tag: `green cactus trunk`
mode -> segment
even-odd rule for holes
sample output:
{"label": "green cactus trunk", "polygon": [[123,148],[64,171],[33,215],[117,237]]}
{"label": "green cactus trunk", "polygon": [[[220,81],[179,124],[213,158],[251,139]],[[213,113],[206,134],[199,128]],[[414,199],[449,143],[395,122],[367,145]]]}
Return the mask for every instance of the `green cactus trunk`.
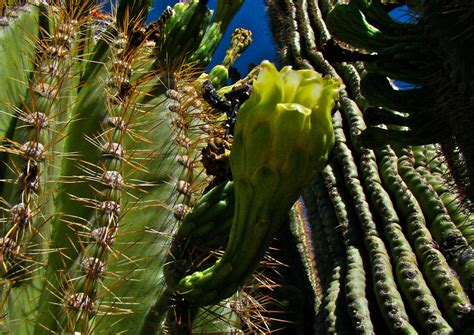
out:
{"label": "green cactus trunk", "polygon": [[[0,91],[0,131],[2,135],[0,178],[2,233],[0,238],[1,272],[1,309],[0,332],[15,334],[81,333],[86,334],[119,333],[226,333],[245,329],[254,306],[241,290],[229,299],[204,309],[192,304],[178,302],[179,297],[167,287],[164,273],[165,265],[178,268],[180,264],[167,260],[173,235],[189,210],[197,203],[210,180],[199,161],[201,150],[223,124],[202,97],[202,84],[208,76],[200,69],[208,64],[228,24],[242,3],[236,0],[230,8],[218,1],[218,15],[213,17],[203,1],[175,5],[175,9],[168,8],[158,22],[143,26],[152,2],[122,0],[113,14],[102,13],[93,1],[2,2],[0,9],[0,79],[3,85]],[[220,242],[188,253],[189,272],[197,258],[210,258],[224,246]],[[223,67],[228,68],[245,46],[240,45]],[[225,214],[232,217],[233,209],[229,207]],[[191,44],[187,37],[190,33],[195,36]]]}

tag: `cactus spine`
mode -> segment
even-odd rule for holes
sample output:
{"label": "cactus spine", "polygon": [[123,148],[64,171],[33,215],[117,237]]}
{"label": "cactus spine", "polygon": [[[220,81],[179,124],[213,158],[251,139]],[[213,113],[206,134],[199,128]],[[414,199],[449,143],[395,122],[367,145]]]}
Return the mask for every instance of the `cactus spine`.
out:
{"label": "cactus spine", "polygon": [[[111,14],[104,13],[94,1],[68,1],[7,1],[0,4],[0,78],[5,84],[0,91],[1,157],[0,178],[2,234],[0,238],[1,272],[1,332],[17,334],[74,333],[92,334],[129,332],[147,334],[153,333],[234,332],[249,328],[268,330],[262,323],[265,318],[252,310],[265,297],[251,296],[255,288],[250,284],[227,300],[204,309],[189,303],[184,303],[167,287],[164,274],[165,264],[179,269],[179,262],[167,263],[168,252],[174,234],[188,212],[197,203],[210,180],[200,162],[200,150],[222,130],[222,115],[212,111],[203,98],[202,85],[208,76],[200,69],[208,64],[230,21],[243,1],[218,1],[217,13],[213,17],[204,0],[180,4],[166,10],[158,21],[145,26],[144,22],[152,5],[151,1],[120,1]],[[191,271],[196,258],[208,259],[223,246],[217,243],[201,250],[190,250],[186,255]],[[230,66],[245,46],[234,41],[237,45],[224,67]],[[197,227],[195,240],[205,231],[205,227]],[[225,214],[232,217],[233,209],[224,207]],[[226,226],[222,236],[229,232]]]}

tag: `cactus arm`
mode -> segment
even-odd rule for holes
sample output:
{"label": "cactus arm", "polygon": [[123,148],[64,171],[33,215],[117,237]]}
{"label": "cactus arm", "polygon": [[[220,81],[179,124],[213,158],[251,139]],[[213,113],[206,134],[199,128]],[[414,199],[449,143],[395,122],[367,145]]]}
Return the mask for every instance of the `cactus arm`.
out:
{"label": "cactus arm", "polygon": [[386,31],[381,30],[377,27],[368,22],[365,13],[358,8],[352,0],[349,4],[337,4],[329,13],[327,19],[327,25],[331,33],[338,39],[344,41],[350,41],[352,46],[366,50],[378,52],[390,47],[395,43],[405,42],[410,43],[422,41],[418,34],[409,33],[410,31],[409,27],[400,26],[402,33],[390,29]]}
{"label": "cactus arm", "polygon": [[446,136],[444,133],[433,133],[428,129],[422,129],[416,128],[412,130],[386,129],[369,125],[362,133],[359,138],[360,143],[365,146],[371,148],[379,147],[389,143],[393,143],[401,146],[406,145],[423,145],[435,142]]}
{"label": "cactus arm", "polygon": [[[334,7],[328,16],[327,23],[329,29],[333,35],[342,40],[352,39],[354,47],[371,50],[377,50],[387,45],[387,42],[382,38],[383,33],[375,27],[369,24],[366,20],[364,15],[354,6],[349,4],[345,5],[340,4]],[[343,21],[346,24],[350,22],[351,29],[345,29],[341,24]]]}
{"label": "cactus arm", "polygon": [[[174,13],[166,22],[164,26],[162,36],[163,42],[158,45],[156,51],[158,63],[169,62],[174,66],[178,66],[175,61],[183,58],[192,61],[191,59],[195,53],[194,52],[205,35],[205,32],[209,25],[211,13],[207,7],[205,1],[193,1],[189,4],[178,3],[174,7]],[[190,38],[189,31],[194,31],[198,32]]]}
{"label": "cactus arm", "polygon": [[[103,284],[114,289],[114,295],[127,297],[132,289],[142,303],[138,306],[130,306],[124,301],[117,301],[117,315],[106,317],[114,320],[113,328],[117,332],[125,328],[146,332],[151,329],[168,329],[179,320],[181,311],[177,306],[173,307],[171,301],[175,299],[165,285],[166,266],[173,268],[174,264],[167,259],[170,238],[176,233],[176,226],[201,195],[200,187],[194,186],[205,181],[205,177],[197,165],[197,151],[202,147],[205,133],[194,124],[202,121],[194,119],[195,113],[201,101],[196,91],[200,82],[193,81],[183,72],[172,78],[160,78],[161,83],[147,88],[147,83],[143,83],[144,98],[137,101],[136,122],[129,125],[129,135],[125,140],[125,147],[128,152],[137,154],[129,159],[124,173],[135,186],[130,188],[123,195],[124,211],[130,211],[129,215],[120,218],[120,229],[114,247],[117,253],[128,256],[126,263],[122,258],[110,260],[108,268],[112,273],[127,273],[126,278],[130,278],[125,285],[120,277],[108,277]],[[159,94],[150,100],[147,96],[149,92],[154,91],[158,85],[162,86]],[[189,310],[183,308],[183,313],[192,312],[195,316],[196,306],[188,306]],[[109,331],[101,322],[97,320],[98,328],[102,331]],[[140,215],[140,220],[136,220],[132,212]],[[192,327],[186,323],[183,327]],[[127,313],[125,317],[120,313]]]}
{"label": "cactus arm", "polygon": [[406,116],[383,108],[369,108],[364,111],[363,115],[368,127],[384,124],[384,125],[388,125],[402,127],[410,127],[413,123],[413,117],[410,115]]}
{"label": "cactus arm", "polygon": [[416,32],[417,27],[413,24],[409,23],[400,23],[395,21],[389,16],[388,11],[384,8],[382,3],[378,1],[368,0],[355,0],[354,2],[357,7],[367,16],[368,21],[383,30],[395,32],[399,32],[400,35]]}
{"label": "cactus arm", "polygon": [[216,65],[210,72],[208,77],[212,83],[215,88],[221,88],[226,82],[228,78],[228,71],[235,61],[240,55],[249,45],[252,41],[252,34],[249,30],[238,28],[234,30],[231,36],[231,40],[230,47],[226,50],[226,55],[221,65]]}
{"label": "cactus arm", "polygon": [[372,106],[378,106],[383,107],[401,112],[414,112],[426,105],[428,97],[426,94],[426,89],[420,88],[416,88],[408,90],[395,90],[387,77],[380,75],[369,73],[361,79],[361,93]]}

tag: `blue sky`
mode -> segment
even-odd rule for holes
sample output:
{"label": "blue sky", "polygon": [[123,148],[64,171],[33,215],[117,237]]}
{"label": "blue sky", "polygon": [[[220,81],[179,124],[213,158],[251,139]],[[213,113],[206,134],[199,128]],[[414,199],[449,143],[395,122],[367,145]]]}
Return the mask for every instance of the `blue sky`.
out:
{"label": "blue sky", "polygon": [[[251,30],[253,34],[253,42],[237,61],[234,65],[243,76],[248,72],[248,65],[251,63],[257,64],[266,59],[278,64],[278,59],[276,49],[273,43],[268,24],[268,19],[265,12],[264,0],[246,0],[228,28],[213,58],[213,61],[208,68],[220,63],[223,59],[227,48],[230,42],[230,35],[235,28],[245,28]],[[172,6],[179,1],[176,0],[155,0],[152,10],[147,21],[157,20],[164,9],[168,6]],[[390,13],[393,19],[403,22],[412,22],[416,21],[416,17],[409,10],[406,6],[401,6]],[[209,0],[208,7],[215,10],[217,0]]]}
{"label": "blue sky", "polygon": [[[246,0],[244,4],[229,26],[227,31],[213,58],[213,62],[210,66],[218,64],[224,59],[225,52],[230,42],[230,36],[233,30],[238,27],[251,30],[253,34],[253,42],[237,61],[234,65],[243,76],[247,73],[248,64],[252,63],[259,64],[262,60],[267,59],[275,63],[278,61],[276,52],[268,26],[268,19],[265,14],[264,0]],[[154,4],[153,9],[148,20],[156,20],[167,6],[171,6],[179,1],[160,0],[156,0]],[[215,9],[217,0],[210,0],[208,4],[208,8]]]}
{"label": "blue sky", "polygon": [[[274,46],[268,24],[268,19],[265,12],[264,0],[247,0],[232,21],[214,56],[210,67],[220,63],[224,57],[227,48],[230,42],[230,36],[233,30],[238,27],[251,30],[253,34],[253,42],[237,61],[234,65],[243,76],[247,73],[249,63],[259,64],[262,60],[267,59],[278,64],[278,59],[275,46]],[[156,20],[167,6],[171,6],[179,1],[173,0],[155,0],[154,6],[148,20]],[[405,5],[391,12],[391,17],[402,22],[413,21],[414,18]],[[210,0],[208,4],[208,8],[215,9],[217,0]]]}

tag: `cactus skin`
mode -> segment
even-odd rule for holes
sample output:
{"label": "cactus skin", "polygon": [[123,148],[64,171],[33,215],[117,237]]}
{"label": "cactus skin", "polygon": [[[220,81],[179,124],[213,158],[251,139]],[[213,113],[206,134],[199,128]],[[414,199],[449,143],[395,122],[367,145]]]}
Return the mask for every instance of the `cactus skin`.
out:
{"label": "cactus skin", "polygon": [[[106,17],[105,34],[96,36],[92,20],[103,14],[89,13],[91,2],[66,1],[67,6],[58,7],[56,1],[13,9],[18,3],[11,1],[0,5],[0,45],[9,48],[0,54],[0,78],[5,84],[0,93],[2,143],[1,147],[0,188],[2,204],[1,269],[1,333],[123,333],[130,329],[139,334],[251,332],[255,329],[245,324],[245,289],[217,305],[200,308],[175,292],[176,281],[213,263],[231,229],[233,195],[228,182],[215,189],[215,212],[200,204],[202,185],[209,182],[200,169],[198,150],[206,144],[208,125],[223,117],[210,112],[199,95],[203,79],[188,61],[206,65],[225,26],[243,1],[221,2],[210,30],[209,17],[193,15],[197,2],[182,6],[161,25],[166,30],[182,23],[195,26],[197,39],[189,41],[171,64],[164,56],[163,35],[154,33],[155,49],[138,42],[143,33],[129,34],[141,26],[127,22],[128,15]],[[321,333],[335,332],[420,333],[441,328],[446,332],[472,334],[472,214],[445,179],[450,163],[437,156],[434,146],[370,148],[390,141],[420,143],[420,132],[390,129],[392,137],[361,137],[369,107],[382,107],[391,119],[413,128],[419,116],[402,104],[409,115],[404,120],[393,116],[395,92],[385,89],[378,95],[364,89],[364,75],[411,75],[407,63],[395,69],[394,58],[388,54],[365,69],[359,63],[343,64],[326,60],[321,52],[331,36],[325,24],[332,1],[268,1],[278,29],[276,33],[283,62],[299,68],[312,68],[343,81],[346,87],[340,94],[340,107],[333,117],[336,141],[332,165],[317,176],[313,187],[305,191],[305,203],[313,216],[325,218],[314,221],[314,235],[310,223],[301,223],[305,211],[299,208],[294,217],[310,287],[314,289],[315,328]],[[401,48],[406,41],[419,45],[417,26],[393,24],[380,10],[379,3],[359,0],[356,7],[384,37],[376,42],[396,41],[404,63],[413,48]],[[403,280],[407,273],[398,254],[411,251],[417,256],[410,264],[425,281],[422,300],[408,296],[419,288]],[[168,252],[179,235],[179,227],[188,227],[184,238],[190,242],[174,253],[185,255],[172,260]],[[441,316],[430,324],[423,313],[418,313],[418,299],[431,314],[438,305]],[[213,233],[204,250],[193,249],[208,231]],[[111,98],[116,88],[123,89],[120,107]],[[439,39],[453,34],[438,33],[444,29],[440,24],[430,32]],[[426,10],[432,10],[434,2],[425,1]],[[58,23],[71,23],[73,34],[65,27]],[[196,204],[194,215],[184,216]],[[270,326],[254,332],[271,332]],[[130,79],[130,90],[121,85]],[[180,260],[186,261],[184,270],[179,268]],[[443,143],[443,151],[455,150]],[[130,16],[138,22],[145,16]],[[120,172],[121,178],[106,171]],[[324,251],[313,253],[313,246]],[[463,63],[448,57],[451,63]],[[3,57],[10,52],[17,57]],[[201,229],[192,229],[197,222]]]}
{"label": "cactus skin", "polygon": [[[341,93],[340,108],[333,118],[336,139],[332,163],[318,176],[311,189],[305,192],[305,203],[313,216],[317,234],[306,233],[316,247],[323,238],[330,246],[323,251],[332,264],[328,267],[317,253],[307,257],[311,250],[304,250],[300,256],[318,261],[310,265],[315,295],[316,313],[327,317],[315,319],[317,333],[343,332],[335,326],[340,322],[349,323],[351,333],[365,333],[371,330],[362,326],[361,320],[370,320],[375,333],[409,334],[424,333],[472,333],[473,315],[470,268],[473,258],[471,252],[471,213],[449,181],[448,161],[435,150],[432,144],[448,137],[444,131],[437,132],[439,124],[446,124],[424,114],[420,107],[428,111],[433,101],[431,85],[406,91],[397,91],[390,86],[387,78],[411,79],[430,70],[414,65],[422,59],[428,59],[423,48],[426,43],[421,25],[403,24],[392,21],[380,1],[353,0],[343,4],[330,1],[267,1],[273,31],[283,65],[314,69],[341,79],[346,87]],[[348,318],[344,313],[337,314],[336,295],[343,295],[348,301],[348,315],[357,316],[351,297],[354,293],[369,303],[361,307],[370,312],[369,319]],[[325,53],[335,38],[374,54],[368,56],[366,52],[361,56],[349,49],[345,54]],[[364,265],[361,269],[366,274],[355,281],[354,248],[358,248]],[[346,291],[341,293],[340,284],[346,282]],[[349,263],[344,271],[342,266],[345,258]],[[414,157],[408,144],[419,145],[413,148]],[[426,1],[424,5],[431,6],[436,2]],[[389,147],[386,143],[396,143],[397,147]],[[347,63],[356,59],[366,62]],[[320,329],[325,319],[327,328]],[[452,242],[443,244],[445,237]],[[388,129],[376,126],[389,125]]]}

